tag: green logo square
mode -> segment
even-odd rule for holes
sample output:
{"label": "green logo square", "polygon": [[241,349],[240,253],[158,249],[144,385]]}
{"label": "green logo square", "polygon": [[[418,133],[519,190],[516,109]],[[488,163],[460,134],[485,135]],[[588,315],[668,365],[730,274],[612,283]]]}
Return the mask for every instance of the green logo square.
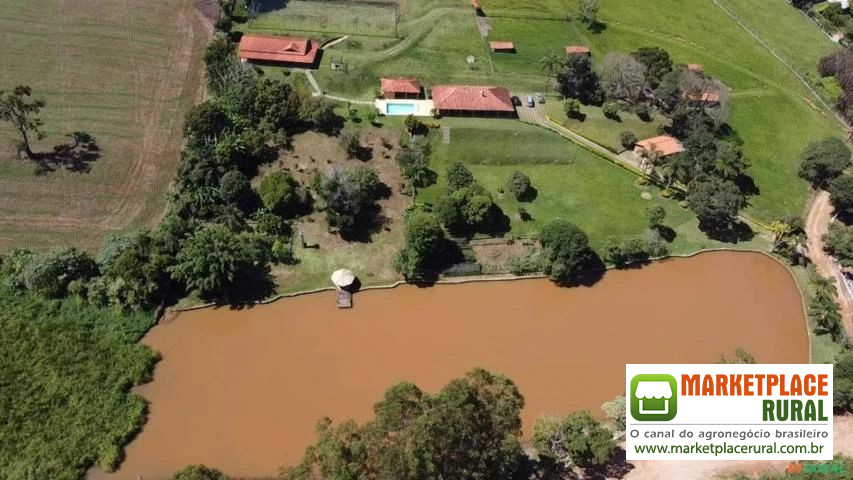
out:
{"label": "green logo square", "polygon": [[638,421],[669,421],[675,418],[677,411],[677,381],[673,376],[666,374],[638,374],[632,378],[630,386],[630,396],[631,416]]}

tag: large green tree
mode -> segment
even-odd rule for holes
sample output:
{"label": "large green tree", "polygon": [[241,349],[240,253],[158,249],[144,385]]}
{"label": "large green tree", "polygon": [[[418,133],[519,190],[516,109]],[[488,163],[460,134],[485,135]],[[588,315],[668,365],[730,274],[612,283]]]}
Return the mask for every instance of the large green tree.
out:
{"label": "large green tree", "polygon": [[533,428],[533,443],[540,455],[548,456],[567,467],[578,466],[583,468],[599,465],[603,465],[609,461],[616,447],[612,437],[612,433],[605,428],[586,411],[579,411],[562,418],[544,417],[538,419]]}
{"label": "large green tree", "polygon": [[512,478],[523,455],[520,444],[521,425],[520,412],[525,402],[513,381],[477,368],[462,378],[453,380],[434,396],[424,393],[414,385],[405,383],[391,387],[374,407],[375,419],[360,427],[352,421],[335,426],[327,418],[318,423],[318,441],[307,450],[300,465],[283,470],[284,480],[344,480],[367,479],[421,480],[448,479],[487,480]]}
{"label": "large green tree", "polygon": [[21,137],[20,148],[30,158],[34,158],[35,154],[32,150],[30,135],[34,135],[38,139],[44,138],[41,128],[43,123],[39,117],[40,110],[45,107],[46,103],[43,99],[33,98],[31,87],[24,85],[18,85],[10,92],[0,91],[0,120],[9,121]]}
{"label": "large green tree", "polygon": [[383,190],[387,188],[381,181],[376,171],[372,168],[365,166],[360,166],[349,170],[334,170],[328,173],[321,181],[319,192],[321,197],[325,203],[327,220],[330,226],[336,228],[345,236],[372,231],[379,219],[380,208],[377,202],[383,194]]}
{"label": "large green tree", "polygon": [[851,151],[844,141],[836,137],[831,137],[811,144],[802,152],[800,162],[799,175],[816,187],[839,176],[844,170],[850,166]]}
{"label": "large green tree", "polygon": [[230,477],[224,474],[218,470],[204,465],[190,465],[175,473],[171,480],[230,480]]}
{"label": "large green tree", "polygon": [[705,178],[691,182],[686,200],[689,206],[699,219],[700,227],[709,232],[718,233],[730,230],[735,223],[739,210],[745,205],[745,198],[737,186],[733,182],[711,177],[713,178]]}
{"label": "large green tree", "polygon": [[849,175],[843,175],[831,180],[829,188],[830,196],[830,200],[835,209],[835,212],[844,218],[849,219],[853,211],[853,176]]}
{"label": "large green tree", "polygon": [[258,189],[261,200],[266,209],[279,215],[285,218],[291,218],[300,213],[307,203],[308,194],[300,185],[298,181],[288,172],[281,171],[277,171],[264,176]]}
{"label": "large green tree", "polygon": [[397,257],[395,264],[396,270],[408,279],[419,280],[426,280],[434,278],[443,261],[441,257],[442,249],[445,238],[445,234],[437,218],[430,212],[417,211],[407,215],[406,222],[405,245]]}
{"label": "large green tree", "polygon": [[177,255],[176,262],[169,270],[174,278],[184,283],[189,291],[197,291],[202,298],[208,300],[241,301],[254,295],[262,295],[267,292],[261,290],[253,291],[257,286],[268,284],[269,266],[269,248],[256,237],[250,234],[238,234],[223,226],[217,225],[208,225],[203,227],[183,243]]}
{"label": "large green tree", "polygon": [[588,236],[583,230],[567,221],[561,219],[557,219],[545,225],[540,232],[539,239],[543,248],[543,269],[553,281],[568,281],[574,275],[580,272],[588,263],[594,259],[594,253],[589,244]]}

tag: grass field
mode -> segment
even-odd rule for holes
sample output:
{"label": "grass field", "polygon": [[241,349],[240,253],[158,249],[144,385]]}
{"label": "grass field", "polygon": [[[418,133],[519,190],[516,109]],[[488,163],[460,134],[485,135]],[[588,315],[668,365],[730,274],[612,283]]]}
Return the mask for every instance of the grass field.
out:
{"label": "grass field", "polygon": [[[451,145],[435,142],[430,166],[439,176],[436,184],[419,192],[418,201],[433,203],[446,191],[445,170],[452,161],[460,161],[470,168],[477,180],[493,194],[499,206],[510,219],[512,234],[523,235],[536,233],[545,223],[556,218],[564,218],[578,225],[588,233],[594,248],[601,248],[610,240],[619,241],[643,235],[647,227],[645,211],[648,207],[660,205],[667,210],[666,224],[676,231],[677,236],[670,248],[673,253],[685,253],[707,248],[721,247],[725,245],[709,239],[698,230],[696,218],[690,211],[680,208],[677,202],[661,198],[657,187],[634,185],[634,175],[565,141],[557,135],[534,126],[497,120],[480,120],[475,123],[467,120],[452,120]],[[528,175],[538,195],[532,202],[519,202],[510,195],[497,192],[516,169]],[[739,243],[738,247],[765,249],[768,242],[758,236],[749,241]],[[532,221],[522,222],[516,214],[521,205],[534,217]],[[648,201],[642,197],[644,191],[652,196]]]}
{"label": "grass field", "polygon": [[14,246],[41,249],[56,245],[74,245],[94,249],[107,231],[155,224],[165,207],[167,189],[174,175],[182,140],[181,133],[183,114],[201,93],[200,57],[209,35],[209,24],[194,7],[194,0],[131,2],[113,0],[73,2],[0,0],[0,42],[5,46],[0,53],[0,90],[7,90],[18,84],[30,84],[36,95],[46,98],[47,105],[42,114],[48,137],[34,148],[39,152],[50,151],[54,146],[69,140],[63,135],[82,130],[96,137],[101,156],[90,164],[89,173],[75,173],[61,169],[39,176],[34,175],[34,164],[14,158],[13,137],[5,124],[0,127],[0,251]]}
{"label": "grass field", "polygon": [[[577,23],[564,20],[577,3],[570,0],[482,0],[490,31],[487,39],[482,39],[468,2],[436,1],[430,10],[409,11],[414,2],[403,2],[400,9],[405,28],[404,38],[398,42],[356,37],[330,49],[316,77],[327,91],[366,99],[375,94],[378,76],[387,75],[415,75],[428,85],[439,82],[500,84],[518,92],[543,91],[546,82],[538,62],[545,54],[560,53],[566,44],[587,44],[598,61],[611,51],[629,52],[643,46],[658,46],[667,49],[677,63],[702,63],[709,74],[721,79],[732,89],[733,111],[731,123],[741,140],[761,195],[753,197],[747,212],[764,220],[802,213],[809,187],[796,176],[798,155],[807,144],[828,135],[842,135],[841,125],[792,71],[813,76],[817,59],[837,48],[815,25],[783,0],[719,0],[722,5],[741,20],[757,39],[715,3],[704,0],[658,0],[642,2],[601,1],[600,17],[606,28],[596,34]],[[586,123],[568,122],[581,133],[612,148],[621,130],[636,128],[639,137],[651,132],[651,124],[622,125],[605,120],[592,109]],[[488,51],[485,40],[513,40],[518,51],[514,54],[494,54]],[[330,56],[344,57],[351,67],[348,73],[331,72],[326,63]],[[464,59],[469,54],[477,59],[472,69]]]}

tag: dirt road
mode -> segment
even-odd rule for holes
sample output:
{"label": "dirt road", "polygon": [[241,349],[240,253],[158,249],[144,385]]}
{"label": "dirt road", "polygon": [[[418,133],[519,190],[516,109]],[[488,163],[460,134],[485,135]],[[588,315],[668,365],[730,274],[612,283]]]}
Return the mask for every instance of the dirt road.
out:
{"label": "dirt road", "polygon": [[833,258],[826,254],[823,249],[823,235],[827,232],[834,210],[829,199],[829,193],[819,189],[810,205],[806,221],[806,231],[808,238],[808,255],[818,271],[822,276],[834,278],[836,282],[837,300],[842,310],[842,314],[845,326],[848,332],[853,332],[853,299],[850,293],[845,287],[839,270]]}

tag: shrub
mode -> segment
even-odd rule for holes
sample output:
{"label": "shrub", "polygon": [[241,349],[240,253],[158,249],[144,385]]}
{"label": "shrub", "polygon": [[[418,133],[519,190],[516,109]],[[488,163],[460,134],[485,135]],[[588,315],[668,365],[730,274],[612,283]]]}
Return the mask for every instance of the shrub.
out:
{"label": "shrub", "polygon": [[25,286],[28,290],[48,298],[60,298],[67,295],[68,286],[72,281],[89,279],[97,275],[98,269],[96,262],[89,254],[73,248],[65,248],[43,255],[35,257],[22,273]]}
{"label": "shrub", "polygon": [[629,150],[633,149],[637,141],[635,134],[631,131],[624,131],[620,133],[620,143],[624,148]]}
{"label": "shrub", "polygon": [[602,107],[602,111],[605,117],[612,120],[619,120],[619,105],[615,102],[609,101],[604,103]]}
{"label": "shrub", "polygon": [[519,206],[517,212],[518,212],[518,216],[521,221],[526,222],[532,220],[532,215],[528,212],[526,208]]}
{"label": "shrub", "polygon": [[588,237],[585,232],[573,224],[561,219],[557,219],[545,225],[542,229],[540,235],[540,241],[543,247],[543,268],[553,281],[567,281],[575,274],[581,271],[594,257],[594,253],[590,247]]}
{"label": "shrub", "polygon": [[538,255],[534,253],[524,255],[516,256],[509,259],[507,266],[513,275],[526,275],[540,272],[542,268],[539,259]]}
{"label": "shrub", "polygon": [[506,184],[506,189],[513,194],[516,199],[520,200],[526,196],[531,188],[530,177],[519,171],[514,171],[511,175]]}
{"label": "shrub", "polygon": [[264,176],[259,187],[259,194],[264,207],[268,210],[286,218],[291,218],[295,216],[300,212],[307,202],[307,194],[297,181],[290,173],[282,171],[277,171]]}
{"label": "shrub", "polygon": [[448,166],[446,174],[447,176],[448,187],[452,190],[456,190],[470,186],[474,183],[474,177],[472,172],[460,162],[455,162]]}

